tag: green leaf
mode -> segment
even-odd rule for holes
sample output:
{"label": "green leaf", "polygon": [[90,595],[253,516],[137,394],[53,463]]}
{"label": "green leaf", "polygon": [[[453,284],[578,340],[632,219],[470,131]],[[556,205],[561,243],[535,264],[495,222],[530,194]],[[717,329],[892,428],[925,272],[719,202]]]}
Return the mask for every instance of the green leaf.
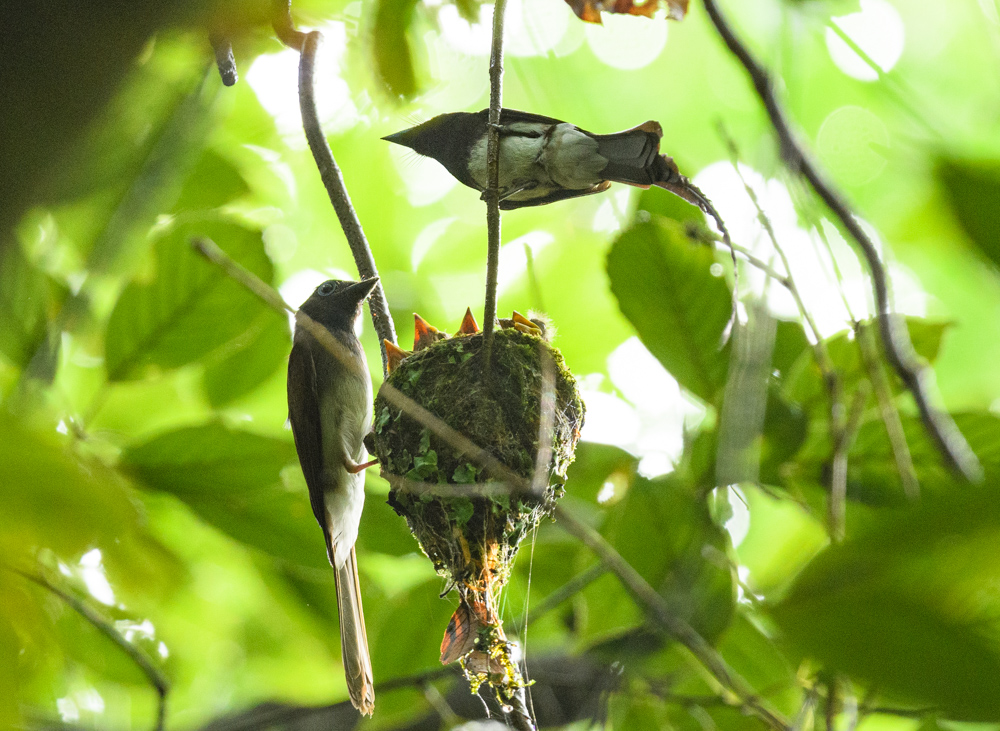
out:
{"label": "green leaf", "polygon": [[[812,347],[800,352],[798,359],[788,367],[783,387],[788,398],[804,405],[812,406],[818,401],[826,402],[827,395],[821,374],[816,364]],[[868,380],[868,372],[862,360],[860,349],[854,331],[846,330],[827,338],[826,345],[830,358],[840,378],[842,388],[849,393],[863,380]],[[943,337],[952,324],[946,321],[930,321],[914,317],[906,317],[906,324],[915,352],[930,363],[934,363],[939,355]],[[882,367],[898,390],[902,387],[894,372],[881,355],[880,337],[876,321],[868,321],[864,325],[872,330],[871,334],[876,345],[876,354],[882,361]]]}
{"label": "green leaf", "polygon": [[692,205],[677,196],[655,187],[651,187],[641,192],[637,199],[636,212],[636,219],[641,222],[649,220],[649,215],[644,216],[641,212],[671,219],[683,223],[696,223],[704,227],[705,223],[705,214],[696,206]]}
{"label": "green leaf", "polygon": [[[204,520],[238,541],[292,564],[318,568],[328,566],[321,529],[316,523],[305,490],[286,488],[282,478],[283,469],[297,460],[294,447],[290,442],[234,430],[214,423],[202,426],[185,428],[162,435],[142,444],[127,448],[122,455],[122,467],[149,488],[171,494],[183,501]],[[304,481],[290,480],[292,488],[303,486]]]}
{"label": "green leaf", "polygon": [[596,503],[599,495],[610,480],[616,494],[631,483],[637,472],[638,459],[626,451],[614,446],[588,442],[580,442],[577,447],[576,456],[568,471],[566,489],[568,494]]}
{"label": "green leaf", "polygon": [[1000,161],[965,160],[946,158],[939,161],[936,172],[938,179],[946,192],[946,196],[959,223],[969,238],[995,266],[1000,266],[1000,226],[995,213],[1000,209]]}
{"label": "green leaf", "polygon": [[0,352],[19,368],[24,368],[45,338],[48,314],[54,288],[46,276],[29,261],[16,241],[0,249]]}
{"label": "green leaf", "polygon": [[996,499],[996,483],[991,481],[989,487],[951,491],[947,500],[926,497],[916,509],[881,514],[865,532],[841,545],[827,548],[804,570],[785,599],[774,608],[774,616],[785,634],[799,650],[814,657],[832,670],[843,672],[905,699],[936,706],[956,720],[1000,721],[996,699],[1000,694],[1000,600],[995,592],[984,589],[1000,582],[1000,566],[995,549],[1000,543],[1000,503]]}
{"label": "green leaf", "polygon": [[683,387],[707,402],[716,404],[725,385],[728,362],[728,346],[720,348],[723,332],[729,320],[731,303],[730,292],[724,280],[711,274],[710,268],[715,261],[713,250],[690,240],[685,236],[683,224],[655,216],[649,222],[637,224],[620,235],[609,254],[607,266],[613,292],[623,313],[635,328],[641,340]]}
{"label": "green leaf", "polygon": [[239,198],[249,193],[250,189],[237,167],[231,162],[212,150],[206,150],[187,177],[178,199],[173,208],[179,212],[191,210],[207,210],[216,208]]}
{"label": "green leaf", "polygon": [[216,266],[206,261],[192,250],[189,240],[195,236],[208,236],[234,259],[267,282],[272,280],[273,268],[265,253],[260,232],[218,219],[209,219],[175,226],[156,244],[153,281],[135,280],[123,291],[111,315],[106,338],[106,368],[110,381],[139,379],[147,367],[174,368],[195,361],[247,330],[265,306]]}
{"label": "green leaf", "polygon": [[253,391],[267,380],[278,368],[286,363],[291,345],[291,339],[287,318],[270,310],[260,313],[257,321],[246,331],[232,340],[225,349],[226,353],[219,359],[208,364],[203,375],[203,383],[210,404],[217,409]]}
{"label": "green leaf", "polygon": [[[878,505],[902,502],[904,495],[894,456],[884,424],[879,420],[873,420],[861,428],[848,455],[848,496],[865,503]],[[924,492],[947,492],[955,485],[948,470],[942,462],[939,450],[927,435],[926,430],[917,417],[904,416],[901,421],[917,477]],[[956,424],[981,462],[989,480],[1000,480],[1000,417],[992,413],[959,413],[953,415]]]}
{"label": "green leaf", "polygon": [[82,459],[73,453],[67,440],[58,439],[54,431],[48,434],[32,432],[5,416],[0,421],[0,526],[0,541],[5,555],[17,555],[44,546],[69,559],[96,545],[104,548],[112,546],[138,528],[140,516],[124,480],[114,471],[95,461]]}
{"label": "green leaf", "polygon": [[373,50],[378,76],[393,97],[409,98],[415,94],[417,87],[412,56],[412,49],[406,34],[413,21],[416,0],[379,0],[375,12],[373,31]]}
{"label": "green leaf", "polygon": [[[618,551],[666,600],[670,608],[689,623],[710,642],[727,627],[733,614],[735,600],[732,575],[727,560],[728,538],[712,520],[704,499],[680,479],[669,476],[651,481],[637,476],[629,487],[626,497],[610,509],[602,532]],[[609,593],[595,583],[588,595],[593,603],[590,609],[592,617],[602,612],[601,595]],[[621,619],[610,616],[603,621],[613,623]],[[601,623],[592,620],[595,630]]]}

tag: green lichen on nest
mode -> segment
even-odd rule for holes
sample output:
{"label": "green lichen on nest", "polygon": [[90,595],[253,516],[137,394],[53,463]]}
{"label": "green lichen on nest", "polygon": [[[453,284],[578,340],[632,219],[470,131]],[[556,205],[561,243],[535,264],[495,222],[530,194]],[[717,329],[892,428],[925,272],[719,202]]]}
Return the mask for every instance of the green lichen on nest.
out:
{"label": "green lichen on nest", "polygon": [[521,539],[551,510],[561,491],[583,422],[584,409],[574,380],[559,352],[542,339],[510,328],[496,331],[490,379],[483,379],[481,362],[482,334],[460,336],[440,341],[405,358],[390,374],[387,382],[436,415],[528,482],[533,476],[539,431],[542,378],[542,347],[551,356],[555,372],[556,403],[553,436],[553,457],[543,500],[501,493],[486,497],[454,487],[451,496],[435,495],[432,490],[399,489],[407,482],[459,485],[487,482],[480,465],[387,402],[381,394],[376,398],[374,415],[375,453],[392,486],[389,503],[404,518],[439,573],[461,584],[472,585],[480,581],[485,568],[502,586]]}

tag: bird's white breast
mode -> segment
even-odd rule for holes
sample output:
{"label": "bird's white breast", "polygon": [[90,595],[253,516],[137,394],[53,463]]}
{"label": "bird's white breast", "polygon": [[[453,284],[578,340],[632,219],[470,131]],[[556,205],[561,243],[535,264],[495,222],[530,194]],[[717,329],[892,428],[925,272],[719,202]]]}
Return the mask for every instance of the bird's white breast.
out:
{"label": "bird's white breast", "polygon": [[600,174],[609,161],[598,154],[599,143],[570,124],[562,123],[557,125],[544,148],[542,158],[538,161],[545,169],[552,181],[562,187],[570,189],[586,189],[602,181]]}
{"label": "bird's white breast", "polygon": [[[520,125],[516,123],[506,127],[506,135],[501,138],[499,180],[500,191],[528,188],[523,195],[513,195],[514,199],[531,198],[533,190],[547,191],[555,187],[577,190],[589,188],[602,180],[600,174],[609,161],[598,154],[598,142],[572,125],[565,123],[558,124],[549,134],[541,136],[518,136],[519,126],[528,126],[530,132],[538,132],[538,124]],[[469,162],[469,171],[475,183],[481,190],[487,188],[487,172],[486,157],[487,141],[484,136],[473,147]]]}
{"label": "bird's white breast", "polygon": [[[537,165],[545,139],[541,137],[506,136],[501,138],[500,146],[499,189],[503,190],[513,187],[520,187],[529,182],[542,182],[539,177],[543,172]],[[470,156],[469,169],[471,176],[481,190],[487,188],[487,139],[484,135],[474,146]]]}
{"label": "bird's white breast", "polygon": [[359,464],[365,457],[363,439],[371,424],[372,412],[372,396],[370,380],[348,371],[326,390],[320,411],[322,421],[324,460],[327,476],[324,501],[328,518],[328,526],[337,566],[342,566],[357,539],[359,525],[364,503],[364,472],[353,474],[347,471],[344,462],[344,455]]}

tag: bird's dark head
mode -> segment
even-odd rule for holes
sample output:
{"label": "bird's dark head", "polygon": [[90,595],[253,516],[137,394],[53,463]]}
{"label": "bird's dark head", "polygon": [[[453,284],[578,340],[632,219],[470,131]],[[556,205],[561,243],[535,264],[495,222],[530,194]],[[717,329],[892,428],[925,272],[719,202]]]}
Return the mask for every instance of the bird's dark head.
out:
{"label": "bird's dark head", "polygon": [[457,112],[437,116],[419,125],[382,138],[388,141],[408,147],[419,154],[436,159],[457,178],[463,182],[469,177],[468,168],[469,155],[473,146],[486,132],[486,118],[480,113]]}
{"label": "bird's dark head", "polygon": [[358,282],[337,280],[328,280],[319,285],[312,294],[302,305],[300,309],[311,318],[331,329],[340,329],[352,331],[361,313],[362,304],[380,280],[376,277]]}

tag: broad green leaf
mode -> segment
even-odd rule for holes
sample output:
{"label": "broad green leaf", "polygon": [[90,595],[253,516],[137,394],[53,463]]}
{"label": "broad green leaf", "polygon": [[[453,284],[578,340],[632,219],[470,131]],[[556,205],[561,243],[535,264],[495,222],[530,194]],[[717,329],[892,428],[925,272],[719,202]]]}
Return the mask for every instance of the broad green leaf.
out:
{"label": "broad green leaf", "polygon": [[799,357],[812,352],[812,348],[806,335],[802,324],[796,321],[777,320],[774,347],[772,353],[772,367],[779,372],[779,377],[784,377],[789,370]]}
{"label": "broad green leaf", "polygon": [[641,191],[637,199],[635,219],[640,222],[649,221],[649,215],[660,216],[684,223],[695,223],[704,226],[706,218],[700,208],[694,206],[673,194],[655,187]]}
{"label": "broad green leaf", "polygon": [[41,548],[50,548],[62,557],[71,558],[95,546],[110,547],[136,530],[141,515],[129,494],[126,482],[114,471],[95,461],[81,459],[72,452],[68,440],[58,439],[56,433],[41,434],[29,431],[9,418],[0,418],[0,526],[0,541],[6,555],[18,555]]}
{"label": "broad green leaf", "polygon": [[987,588],[1000,582],[1000,566],[995,547],[1000,544],[1000,506],[993,481],[987,487],[954,489],[946,499],[926,497],[917,508],[884,514],[856,537],[820,553],[798,578],[788,595],[772,612],[790,642],[828,667],[867,682],[880,691],[937,707],[956,720],[1000,721],[1000,624],[1000,598]]}
{"label": "broad green leaf", "polygon": [[286,363],[291,347],[291,338],[287,320],[284,316],[269,310],[260,313],[256,322],[225,346],[223,356],[207,364],[203,377],[204,386],[210,404],[217,409],[253,391],[267,380],[278,368]]}
{"label": "broad green leaf", "polygon": [[[800,353],[798,359],[788,367],[783,387],[788,398],[807,406],[812,406],[821,400],[826,408],[827,392],[811,347]],[[844,331],[827,338],[826,343],[828,353],[845,392],[850,393],[860,381],[868,379],[868,371],[864,364],[854,331]],[[953,323],[906,317],[906,324],[915,352],[931,364],[937,360],[945,333]],[[877,322],[870,321],[865,325],[871,328],[875,349],[875,355],[881,362],[884,371],[898,390],[902,387],[892,368],[885,362]]]}
{"label": "broad green leaf", "polygon": [[246,195],[250,189],[237,167],[231,162],[212,150],[206,150],[187,177],[174,208],[178,212],[213,209]]}
{"label": "broad green leaf", "polygon": [[767,633],[751,619],[755,614],[744,607],[741,611],[736,612],[731,624],[719,641],[717,648],[729,665],[755,688],[767,688],[771,694],[780,692],[786,688],[797,690],[796,669],[778,647],[775,637]]}
{"label": "broad green leaf", "polygon": [[407,34],[413,19],[416,0],[379,0],[375,11],[373,31],[373,50],[376,68],[380,79],[393,98],[409,98],[416,92],[417,87],[413,64],[412,51]]}
{"label": "broad green leaf", "polygon": [[328,568],[322,533],[313,516],[305,491],[292,491],[283,484],[282,470],[297,459],[291,442],[229,429],[217,423],[203,426],[184,428],[155,438],[145,443],[127,448],[122,455],[122,467],[149,488],[175,495],[208,523],[241,542],[292,564]]}
{"label": "broad green leaf", "polygon": [[16,366],[24,368],[45,338],[50,303],[53,288],[48,278],[29,261],[16,241],[0,249],[0,352]]}
{"label": "broad green leaf", "polygon": [[945,190],[955,216],[969,238],[986,257],[996,266],[1000,266],[1000,225],[995,214],[1000,207],[1000,161],[964,160],[946,157],[937,164],[937,176]]}
{"label": "broad green leaf", "polygon": [[[879,420],[872,420],[860,429],[848,456],[848,496],[870,504],[899,503],[905,498],[894,455],[884,424]],[[924,427],[918,418],[906,415],[902,420],[905,437],[922,490],[942,492],[954,487],[951,476],[935,444],[930,440]],[[1000,480],[1000,417],[992,413],[960,413],[954,415],[955,423],[981,461],[988,479]]]}
{"label": "broad green leaf", "polygon": [[722,348],[722,337],[730,316],[731,300],[729,289],[722,278],[713,276],[710,269],[715,262],[714,250],[687,238],[682,223],[654,216],[649,222],[637,224],[620,235],[611,249],[607,264],[612,290],[623,313],[633,325],[642,341],[684,388],[709,403],[717,403],[725,384],[728,361],[728,345]]}
{"label": "broad green leaf", "polygon": [[173,368],[195,361],[247,330],[265,306],[216,266],[206,261],[192,250],[189,240],[196,236],[208,236],[233,258],[267,282],[271,281],[273,271],[258,231],[217,219],[207,219],[175,226],[156,244],[153,280],[134,280],[122,293],[112,313],[106,336],[106,368],[110,381],[139,379],[147,367]]}
{"label": "broad green leaf", "polygon": [[620,499],[636,474],[638,463],[638,459],[626,451],[614,446],[589,442],[580,442],[577,447],[575,459],[568,471],[566,489],[568,494],[594,503]]}
{"label": "broad green leaf", "polygon": [[[632,482],[624,499],[609,510],[602,532],[624,558],[664,597],[671,608],[710,641],[719,635],[730,622],[734,606],[733,581],[727,558],[728,538],[712,520],[704,499],[682,481],[674,477],[661,478],[651,481],[637,476]],[[602,603],[620,597],[604,597],[608,592],[595,583],[588,593],[591,615],[602,613]],[[602,619],[592,615],[591,626],[596,630],[602,625],[615,627],[621,617],[607,616]],[[620,586],[614,594],[625,594]]]}
{"label": "broad green leaf", "polygon": [[440,646],[451,615],[457,604],[453,597],[440,598],[441,582],[436,577],[390,599],[366,603],[366,622],[374,671],[383,678],[407,675],[415,668],[439,666]]}

